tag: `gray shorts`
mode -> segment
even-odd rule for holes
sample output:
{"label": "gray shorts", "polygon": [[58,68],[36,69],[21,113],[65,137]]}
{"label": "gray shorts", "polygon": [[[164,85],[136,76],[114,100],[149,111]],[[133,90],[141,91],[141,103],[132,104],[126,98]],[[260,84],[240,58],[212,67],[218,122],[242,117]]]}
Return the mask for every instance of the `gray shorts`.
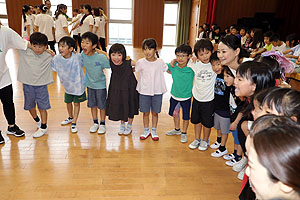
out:
{"label": "gray shorts", "polygon": [[162,94],[160,95],[156,95],[152,96],[148,95],[144,95],[140,94],[139,97],[139,101],[140,111],[144,113],[149,112],[150,112],[150,110],[156,113],[160,113],[161,112],[162,100]]}
{"label": "gray shorts", "polygon": [[101,110],[106,108],[106,103],[107,93],[106,88],[104,89],[94,89],[87,87],[88,98],[88,104],[87,104],[89,108],[98,107],[98,109],[102,109]]}
{"label": "gray shorts", "polygon": [[48,88],[47,85],[39,86],[35,86],[24,84],[23,83],[24,101],[24,109],[26,110],[30,110],[36,107],[37,104],[39,110],[47,110],[51,108],[49,98]]}
{"label": "gray shorts", "polygon": [[222,129],[221,130],[221,133],[223,134],[227,134],[231,131],[229,131],[230,127],[230,118],[228,118],[222,117],[216,113],[214,113],[214,128],[218,130]]}

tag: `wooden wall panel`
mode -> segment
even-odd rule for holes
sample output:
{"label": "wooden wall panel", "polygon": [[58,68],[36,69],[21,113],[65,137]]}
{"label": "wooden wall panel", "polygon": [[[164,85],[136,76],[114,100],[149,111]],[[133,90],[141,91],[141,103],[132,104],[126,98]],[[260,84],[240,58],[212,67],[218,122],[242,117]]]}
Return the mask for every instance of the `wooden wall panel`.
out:
{"label": "wooden wall panel", "polygon": [[205,23],[206,21],[207,23],[207,17],[208,1],[210,0],[199,0],[200,9],[199,12],[200,12],[199,19],[199,24],[201,25]]}
{"label": "wooden wall panel", "polygon": [[134,4],[133,27],[133,47],[141,47],[142,41],[147,38],[154,38],[157,42],[159,47],[162,47],[163,31],[164,9],[164,1],[162,0],[134,0]]}
{"label": "wooden wall panel", "polygon": [[100,0],[102,1],[98,0],[97,1],[95,0],[72,0],[72,7],[75,8],[79,8],[80,5],[89,4],[90,4],[92,8],[95,7],[102,7],[104,9],[105,13],[108,13],[108,0]]}
{"label": "wooden wall panel", "polygon": [[11,28],[21,35],[21,29],[22,22],[21,24],[22,16],[22,9],[23,5],[33,5],[33,6],[42,4],[42,0],[6,0],[6,4],[8,19],[8,23],[10,28]]}
{"label": "wooden wall panel", "polygon": [[191,10],[190,21],[189,36],[189,40],[188,42],[191,47],[193,47],[195,43],[196,39],[198,36],[199,23],[200,9],[201,0],[193,0],[192,3]]}

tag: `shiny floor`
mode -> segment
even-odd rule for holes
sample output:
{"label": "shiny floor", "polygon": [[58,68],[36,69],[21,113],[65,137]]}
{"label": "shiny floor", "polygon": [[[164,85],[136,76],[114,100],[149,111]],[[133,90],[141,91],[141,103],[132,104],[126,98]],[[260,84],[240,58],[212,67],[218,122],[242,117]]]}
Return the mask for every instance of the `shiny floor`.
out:
{"label": "shiny floor", "polygon": [[[92,124],[92,118],[86,103],[82,103],[78,124],[78,134],[71,134],[69,126],[60,126],[60,122],[67,117],[66,105],[63,101],[64,95],[64,89],[54,72],[55,83],[49,85],[50,100],[52,108],[48,111],[48,134],[38,139],[33,139],[32,135],[36,130],[35,123],[28,112],[23,110],[23,94],[21,84],[16,81],[16,72],[18,64],[18,57],[15,51],[9,50],[6,60],[9,66],[13,82],[17,124],[26,131],[26,137],[18,138],[4,134],[5,144],[0,145],[0,200],[25,200],[34,199],[38,200],[59,199],[85,200],[104,199],[132,200],[137,199],[148,200],[181,200],[212,200],[217,199],[228,200],[237,199],[241,183],[236,177],[237,173],[225,165],[224,158],[211,158],[212,148],[202,153],[198,150],[190,150],[187,145],[194,140],[194,132],[192,124],[188,130],[188,143],[184,144],[180,143],[180,136],[165,136],[165,132],[173,128],[173,120],[168,114],[168,100],[170,96],[169,92],[164,95],[162,112],[159,116],[158,131],[161,140],[154,142],[149,138],[144,141],[140,141],[139,137],[143,130],[142,113],[135,118],[133,124],[133,133],[128,136],[119,136],[117,133],[120,123],[107,120],[107,133],[100,136],[96,134],[89,133],[89,129]],[[174,56],[174,47],[164,47],[160,53],[165,62],[169,62]],[[126,46],[127,53],[136,60],[144,56],[141,50]],[[7,128],[7,123],[4,116],[0,114],[0,128],[4,133]],[[171,75],[165,74],[168,90],[170,91],[172,80]],[[228,148],[231,153],[233,146],[233,140],[230,135],[228,143]],[[210,139],[215,142],[217,132],[213,130]],[[107,71],[107,80],[109,80],[109,71]],[[3,113],[1,105],[0,112]]]}

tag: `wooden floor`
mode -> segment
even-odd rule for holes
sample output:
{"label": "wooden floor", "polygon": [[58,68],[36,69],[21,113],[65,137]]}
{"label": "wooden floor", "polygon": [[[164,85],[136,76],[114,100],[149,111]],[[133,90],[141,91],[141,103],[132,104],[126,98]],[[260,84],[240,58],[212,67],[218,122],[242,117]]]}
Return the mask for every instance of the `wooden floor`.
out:
{"label": "wooden floor", "polygon": [[[140,141],[139,136],[143,132],[142,118],[141,114],[134,119],[132,136],[118,136],[119,122],[107,121],[107,133],[101,136],[89,133],[89,129],[92,124],[92,117],[85,101],[81,106],[81,110],[78,122],[78,134],[71,134],[69,126],[60,126],[60,122],[68,116],[63,99],[64,90],[54,73],[55,83],[49,86],[51,108],[48,113],[49,118],[48,123],[49,130],[47,135],[33,140],[32,135],[36,130],[35,123],[28,112],[23,110],[23,94],[21,84],[16,81],[16,71],[18,60],[14,51],[9,51],[7,58],[13,81],[17,123],[26,133],[26,137],[20,138],[3,134],[7,143],[0,145],[0,200],[51,200],[55,199],[90,200],[100,199],[133,200],[137,199],[146,200],[212,200],[216,199],[229,200],[237,199],[241,183],[236,177],[237,173],[225,165],[225,159],[211,157],[212,149],[202,152],[198,150],[190,150],[187,145],[195,138],[192,124],[188,130],[188,143],[184,144],[180,143],[180,136],[165,136],[165,132],[173,128],[173,120],[168,114],[168,106],[169,93],[164,95],[162,112],[159,116],[158,131],[160,139],[157,143],[149,138],[145,141]],[[162,50],[161,57],[168,63],[173,57],[175,49],[169,47]],[[141,50],[130,47],[126,47],[129,55],[135,59],[142,58]],[[4,116],[0,113],[0,128],[4,133],[7,127],[7,123]],[[170,74],[165,74],[169,92],[172,81]],[[233,146],[233,138],[229,136],[228,147],[231,153]],[[215,129],[209,139],[214,142],[216,138]],[[1,105],[0,112],[3,113]]]}

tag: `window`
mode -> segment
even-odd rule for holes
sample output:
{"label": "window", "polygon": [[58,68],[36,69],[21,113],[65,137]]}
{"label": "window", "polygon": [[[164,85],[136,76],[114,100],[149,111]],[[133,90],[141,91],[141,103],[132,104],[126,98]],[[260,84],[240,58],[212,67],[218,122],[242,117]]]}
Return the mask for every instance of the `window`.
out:
{"label": "window", "polygon": [[163,38],[163,45],[175,46],[176,44],[177,29],[178,13],[178,3],[165,3],[164,12],[164,19]]}
{"label": "window", "polygon": [[118,43],[128,44],[132,44],[132,0],[109,0],[109,44]]}
{"label": "window", "polygon": [[65,1],[57,0],[50,0],[51,4],[52,17],[55,17],[55,12],[57,9],[57,5],[61,4],[65,4],[67,7],[67,13],[66,13],[68,17],[72,18],[72,0],[63,0]]}
{"label": "window", "polygon": [[4,0],[0,0],[0,20],[3,25],[8,26],[8,20],[6,6],[6,1]]}

